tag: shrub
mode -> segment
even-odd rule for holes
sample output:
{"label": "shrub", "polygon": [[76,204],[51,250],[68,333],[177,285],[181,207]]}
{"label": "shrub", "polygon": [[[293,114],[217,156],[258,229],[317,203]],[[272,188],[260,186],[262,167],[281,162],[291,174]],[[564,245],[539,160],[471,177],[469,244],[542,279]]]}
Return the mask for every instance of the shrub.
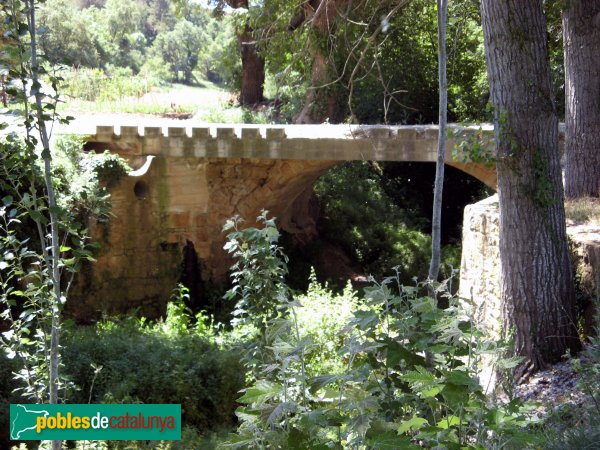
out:
{"label": "shrub", "polygon": [[[376,163],[364,162],[351,162],[340,165],[329,171],[319,179],[314,188],[320,199],[323,218],[320,223],[321,236],[337,244],[370,275],[380,279],[392,267],[398,267],[402,282],[409,283],[415,275],[425,277],[427,273],[431,251],[431,239],[428,233],[430,216],[425,218],[424,212],[413,205],[423,201],[420,193],[405,187],[403,193],[395,192],[396,198],[389,193],[396,190],[386,186],[394,183],[394,177]],[[451,276],[450,265],[457,269],[460,264],[460,245],[444,245],[442,272],[443,276]]]}
{"label": "shrub", "polygon": [[[75,403],[108,402],[181,403],[183,424],[194,426],[202,432],[233,424],[237,394],[243,385],[245,373],[236,350],[229,348],[220,348],[206,331],[205,325],[184,331],[173,319],[152,326],[132,317],[117,321],[107,320],[93,327],[66,327],[63,340],[64,344],[63,358],[66,376],[80,388],[72,393],[68,400]],[[172,312],[181,313],[180,308],[171,308]]]}
{"label": "shrub", "polygon": [[300,306],[296,311],[299,330],[301,335],[309,338],[311,342],[305,353],[307,376],[316,376],[323,373],[337,374],[343,372],[345,368],[344,358],[338,353],[343,344],[342,330],[360,305],[360,299],[349,283],[341,294],[334,294],[328,287],[321,284],[317,281],[315,273],[312,269],[309,279],[310,283],[306,294],[300,294],[295,297]]}
{"label": "shrub", "polygon": [[70,69],[64,73],[63,93],[66,97],[86,101],[108,101],[121,100],[127,97],[140,97],[155,87],[160,80],[155,76],[149,76],[133,75],[131,69],[123,68],[115,68],[111,71],[105,72],[99,69],[95,69],[80,68],[78,69]]}
{"label": "shrub", "polygon": [[18,365],[16,360],[7,358],[5,352],[0,352],[0,448],[9,448],[10,443],[9,439],[10,433],[10,428],[9,405],[12,403],[18,403],[23,401],[19,394],[18,387],[19,383],[14,379],[13,375],[18,369]]}
{"label": "shrub", "polygon": [[[238,259],[234,266],[234,285],[230,296],[239,296],[238,307],[242,313],[252,315],[257,312],[255,304],[247,301],[259,291],[262,305],[268,305],[270,313],[265,315],[261,307],[260,335],[249,349],[245,360],[254,377],[239,401],[245,405],[236,411],[241,424],[225,448],[364,448],[378,449],[459,448],[481,448],[485,446],[522,446],[536,440],[524,430],[530,421],[519,401],[498,405],[486,399],[478,378],[478,366],[482,353],[501,350],[495,343],[483,343],[481,332],[473,326],[455,298],[446,293],[444,284],[436,288],[438,295],[448,297],[441,308],[436,298],[421,295],[430,285],[402,286],[398,273],[365,289],[365,301],[361,306],[349,289],[342,298],[333,299],[327,290],[315,284],[313,274],[312,286],[307,296],[294,296],[280,277],[286,270],[285,258],[277,244],[278,232],[264,214],[259,218],[264,228],[241,230],[236,226],[227,246]],[[501,367],[511,367],[519,361],[511,359],[501,361]],[[256,271],[257,264],[263,264],[265,253],[270,261]],[[229,227],[239,224],[237,219]],[[315,358],[320,354],[324,361]]]}

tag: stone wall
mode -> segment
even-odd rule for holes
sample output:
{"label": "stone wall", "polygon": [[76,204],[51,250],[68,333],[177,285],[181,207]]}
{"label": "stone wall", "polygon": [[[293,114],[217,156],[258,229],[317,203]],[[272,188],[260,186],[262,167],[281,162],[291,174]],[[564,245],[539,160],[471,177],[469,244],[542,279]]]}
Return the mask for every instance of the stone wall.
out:
{"label": "stone wall", "polygon": [[[198,277],[205,281],[225,281],[232,260],[223,249],[225,238],[222,228],[227,219],[238,213],[250,227],[263,208],[269,210],[271,216],[277,217],[279,227],[303,240],[308,240],[316,234],[315,222],[307,212],[314,182],[325,171],[336,163],[329,161],[319,161],[199,158],[166,158],[158,156],[154,159],[146,173],[139,177],[128,177],[111,191],[113,219],[107,224],[92,224],[93,235],[102,247],[95,263],[83,269],[72,292],[69,311],[77,320],[84,321],[96,318],[102,313],[121,313],[138,306],[143,314],[152,318],[162,314],[172,291],[182,276],[182,266],[184,262],[184,248],[195,251],[198,263]],[[144,161],[144,157],[131,157],[132,166],[140,166]]]}
{"label": "stone wall", "polygon": [[584,333],[588,335],[594,333],[596,313],[595,308],[597,303],[600,299],[600,227],[591,225],[573,225],[567,227],[572,246],[573,258],[577,268],[576,274],[576,278],[578,290],[578,295],[582,302],[581,306],[583,319]]}
{"label": "stone wall", "polygon": [[[499,212],[498,197],[495,195],[489,198],[465,208],[463,227],[463,243],[459,295],[473,304],[472,313],[474,320],[481,324],[491,338],[498,337],[502,320],[502,305],[500,301],[500,276],[501,270],[499,252]],[[578,283],[582,296],[580,304],[585,321],[584,332],[590,333],[594,315],[592,299],[598,294],[598,281],[600,277],[600,227],[592,225],[567,225],[567,232],[572,244],[572,251],[578,277]]]}
{"label": "stone wall", "polygon": [[498,196],[494,195],[477,203],[465,207],[463,226],[462,253],[460,276],[459,295],[467,301],[472,309],[473,318],[478,323],[483,324],[486,330],[494,337],[498,336],[502,319],[502,306],[500,302],[500,276],[501,272],[499,250],[499,213]]}

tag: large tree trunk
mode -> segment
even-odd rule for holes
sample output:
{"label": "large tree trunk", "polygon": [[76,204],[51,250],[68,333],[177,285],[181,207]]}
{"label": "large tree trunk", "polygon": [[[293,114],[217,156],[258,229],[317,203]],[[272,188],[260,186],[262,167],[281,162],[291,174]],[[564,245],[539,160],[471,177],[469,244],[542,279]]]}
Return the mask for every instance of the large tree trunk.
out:
{"label": "large tree trunk", "polygon": [[514,331],[515,353],[525,358],[515,371],[515,379],[520,380],[550,363],[558,361],[567,350],[576,351],[580,348],[575,322],[574,286],[567,244],[558,142],[558,121],[554,104],[546,38],[546,26],[541,0],[482,0],[481,7],[491,99],[495,109],[495,125],[497,145],[498,188],[500,201],[500,251],[502,271],[502,300],[504,305],[505,329]]}
{"label": "large tree trunk", "polygon": [[327,121],[331,123],[339,123],[343,118],[343,102],[339,92],[341,88],[339,83],[335,83],[335,68],[333,59],[325,45],[336,24],[336,17],[340,9],[345,6],[347,0],[309,0],[303,4],[305,21],[310,21],[314,35],[310,36],[309,49],[312,59],[312,72],[311,85],[306,94],[303,108],[293,122],[301,124],[320,123]]}
{"label": "large tree trunk", "polygon": [[[259,55],[253,34],[253,30],[247,22],[244,27],[243,31],[238,32],[238,44],[241,56],[242,66],[242,76],[240,92],[240,103],[244,106],[253,106],[263,101],[264,97],[265,65],[264,59]],[[248,0],[225,0],[230,7],[235,9],[240,8],[249,9],[249,4]]]}
{"label": "large tree trunk", "polygon": [[571,0],[568,7],[563,13],[566,90],[566,137],[565,192],[567,197],[574,198],[589,196],[600,197],[600,2],[596,0]]}
{"label": "large tree trunk", "polygon": [[255,105],[263,100],[263,93],[265,77],[265,60],[258,54],[250,26],[246,25],[243,33],[238,35],[238,41],[240,48],[242,64],[242,77],[240,99],[240,103],[245,106],[251,106]]}

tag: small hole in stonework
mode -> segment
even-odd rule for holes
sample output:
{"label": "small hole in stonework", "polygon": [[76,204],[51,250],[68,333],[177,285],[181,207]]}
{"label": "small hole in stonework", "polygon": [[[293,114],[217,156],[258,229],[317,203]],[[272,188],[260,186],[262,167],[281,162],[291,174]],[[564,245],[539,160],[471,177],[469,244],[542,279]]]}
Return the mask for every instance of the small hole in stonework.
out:
{"label": "small hole in stonework", "polygon": [[143,181],[139,181],[135,183],[134,188],[134,192],[137,198],[141,200],[145,199],[148,197],[149,191],[149,187],[147,183]]}

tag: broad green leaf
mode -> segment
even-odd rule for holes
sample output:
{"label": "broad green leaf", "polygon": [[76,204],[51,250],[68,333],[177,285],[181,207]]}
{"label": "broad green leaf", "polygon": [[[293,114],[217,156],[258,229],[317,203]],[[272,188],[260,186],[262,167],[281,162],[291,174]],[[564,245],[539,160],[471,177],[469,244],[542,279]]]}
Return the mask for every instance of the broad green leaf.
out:
{"label": "broad green leaf", "polygon": [[348,379],[348,375],[341,374],[339,375],[325,375],[317,376],[313,378],[309,381],[310,388],[313,393],[322,388],[328,385],[336,382],[342,380]]}
{"label": "broad green leaf", "polygon": [[30,210],[29,213],[30,217],[35,221],[45,225],[48,221],[46,217],[40,212],[37,210]]}
{"label": "broad green leaf", "polygon": [[444,430],[453,426],[458,426],[462,423],[459,417],[454,415],[450,415],[439,421],[436,425]]}
{"label": "broad green leaf", "polygon": [[425,368],[421,366],[417,366],[415,370],[409,371],[404,375],[400,377],[402,380],[407,382],[412,385],[430,385],[436,381],[435,376],[429,372]]}
{"label": "broad green leaf", "polygon": [[259,380],[254,386],[246,389],[244,395],[237,400],[242,403],[251,404],[256,403],[261,404],[279,395],[283,392],[283,388],[281,384],[276,383],[265,380]]}
{"label": "broad green leaf", "polygon": [[287,412],[291,412],[295,411],[297,407],[296,403],[290,402],[283,402],[278,404],[277,404],[269,416],[267,420],[267,425],[271,426],[272,425],[276,424],[285,416]]}
{"label": "broad green leaf", "polygon": [[446,384],[441,391],[442,395],[450,407],[457,407],[458,405],[467,403],[469,400],[469,390],[466,385],[450,384]]}
{"label": "broad green leaf", "polygon": [[423,398],[432,398],[439,394],[442,390],[444,386],[443,384],[439,384],[441,385],[436,385],[432,387],[427,388],[420,390],[419,395]]}
{"label": "broad green leaf", "polygon": [[424,357],[406,348],[398,342],[393,340],[386,341],[387,347],[387,358],[386,363],[387,367],[393,367],[403,361],[410,366],[415,366],[424,365],[426,362]]}
{"label": "broad green leaf", "polygon": [[374,450],[419,450],[421,447],[411,442],[411,438],[407,436],[399,436],[393,432],[385,432],[367,440],[367,445]]}
{"label": "broad green leaf", "polygon": [[523,357],[521,356],[512,356],[514,357],[500,359],[497,363],[499,369],[511,369],[517,366],[523,361]]}
{"label": "broad green leaf", "polygon": [[411,419],[404,421],[400,425],[397,430],[398,434],[403,434],[410,431],[414,431],[428,424],[428,422],[426,419],[418,417],[415,414]]}
{"label": "broad green leaf", "polygon": [[351,419],[348,425],[352,431],[362,437],[364,437],[369,427],[371,420],[371,416],[368,414],[361,414]]}
{"label": "broad green leaf", "polygon": [[379,315],[375,311],[369,310],[359,310],[354,313],[354,317],[351,321],[352,324],[361,330],[366,330],[375,326],[379,321]]}

